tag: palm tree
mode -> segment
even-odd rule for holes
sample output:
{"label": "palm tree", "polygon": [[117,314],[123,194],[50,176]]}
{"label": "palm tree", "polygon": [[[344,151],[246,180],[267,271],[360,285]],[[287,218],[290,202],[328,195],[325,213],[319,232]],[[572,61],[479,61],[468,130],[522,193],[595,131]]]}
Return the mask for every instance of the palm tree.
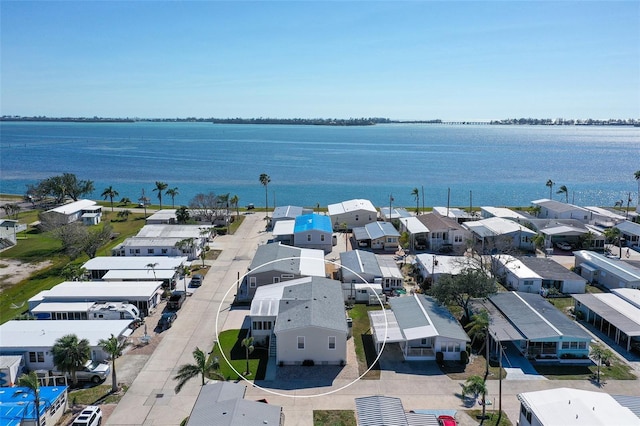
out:
{"label": "palm tree", "polygon": [[488,333],[490,321],[488,313],[485,309],[473,315],[470,322],[464,327],[467,329],[468,333],[472,340],[471,345],[478,339],[482,339],[482,345],[477,353],[482,353],[485,348],[487,348],[485,374],[485,381],[489,371],[489,363],[488,350],[489,352],[488,343]]}
{"label": "palm tree", "polygon": [[603,363],[607,364],[610,360],[614,356],[612,351],[599,344],[593,344],[591,347],[591,357],[597,361],[597,384],[600,385],[600,370]]}
{"label": "palm tree", "polygon": [[239,206],[238,208],[239,203],[239,199],[238,195],[234,195],[230,200],[231,205],[236,209],[236,215],[238,218],[239,214]]}
{"label": "palm tree", "polygon": [[100,339],[97,344],[107,353],[111,356],[111,360],[112,366],[111,365],[112,375],[112,392],[114,393],[118,391],[115,362],[116,358],[120,357],[126,348],[132,344],[126,339],[121,340],[117,338],[112,334],[109,339]]}
{"label": "palm tree", "polygon": [[179,224],[184,224],[189,221],[190,217],[190,215],[189,211],[186,206],[182,206],[177,209],[176,210],[176,219]]}
{"label": "palm tree", "polygon": [[546,182],[546,186],[549,187],[549,199],[552,199],[552,193],[553,187],[555,183],[550,179]]}
{"label": "palm tree", "polygon": [[112,186],[108,186],[110,187],[105,188],[101,195],[105,201],[108,197],[110,200],[112,212],[114,209],[113,204],[113,200],[114,198],[119,196],[119,194]]}
{"label": "palm tree", "polygon": [[254,348],[253,344],[254,338],[252,337],[247,337],[242,340],[241,345],[241,346],[245,348],[246,362],[246,370],[245,374],[248,375],[250,374],[249,363],[249,355],[253,352]]}
{"label": "palm tree", "polygon": [[264,217],[268,218],[268,185],[271,181],[270,176],[264,173],[260,175],[259,180],[261,184],[265,187],[265,196],[266,216]]}
{"label": "palm tree", "polygon": [[487,392],[486,384],[482,377],[475,375],[468,378],[463,386],[462,391],[462,396],[473,395],[476,399],[480,394],[482,397],[482,417],[481,424],[482,426],[485,417],[486,411],[486,405],[485,400]]}
{"label": "palm tree", "polygon": [[634,172],[634,178],[638,183],[638,209],[636,210],[640,209],[640,170],[636,170],[638,171]]}
{"label": "palm tree", "polygon": [[195,255],[194,254],[195,238],[191,237],[192,238],[186,238],[179,241],[175,243],[175,247],[179,249],[184,253],[187,249],[191,256]]}
{"label": "palm tree", "polygon": [[556,192],[558,194],[565,194],[566,202],[568,205],[568,189],[566,185],[562,185]]}
{"label": "palm tree", "polygon": [[55,366],[63,372],[70,373],[73,385],[77,385],[77,380],[76,371],[86,363],[91,357],[91,348],[88,339],[80,339],[74,334],[68,334],[56,340],[52,348],[53,360]]}
{"label": "palm tree", "polygon": [[200,349],[196,347],[192,354],[196,364],[184,364],[180,366],[177,374],[173,379],[179,381],[174,390],[178,394],[186,382],[200,375],[202,380],[201,385],[205,385],[205,378],[213,378],[224,381],[225,377],[217,371],[220,365],[217,357],[213,356],[213,351],[208,354],[208,356]]}
{"label": "palm tree", "polygon": [[[36,371],[32,371],[27,374],[22,375],[17,379],[16,386],[28,388],[27,389],[26,393],[33,393],[34,397],[35,412],[36,418],[36,425],[39,426],[41,425],[40,414],[40,397],[39,380]],[[13,395],[15,397],[26,392],[18,389]]]}
{"label": "palm tree", "polygon": [[155,263],[149,263],[144,266],[147,268],[152,270],[154,276],[154,280],[158,279],[156,278],[155,267],[159,265],[157,262],[153,262]]}
{"label": "palm tree", "polygon": [[411,195],[415,198],[416,202],[416,214],[419,214],[419,205],[420,193],[418,188],[416,187],[411,191]]}
{"label": "palm tree", "polygon": [[159,200],[160,208],[161,210],[162,208],[162,191],[163,191],[168,188],[168,184],[164,182],[158,181],[155,182],[156,187],[152,190],[155,192],[156,191],[158,192],[157,196]]}
{"label": "palm tree", "polygon": [[180,194],[177,187],[175,187],[166,190],[165,195],[167,195],[171,197],[172,201],[172,208],[175,208],[175,197]]}

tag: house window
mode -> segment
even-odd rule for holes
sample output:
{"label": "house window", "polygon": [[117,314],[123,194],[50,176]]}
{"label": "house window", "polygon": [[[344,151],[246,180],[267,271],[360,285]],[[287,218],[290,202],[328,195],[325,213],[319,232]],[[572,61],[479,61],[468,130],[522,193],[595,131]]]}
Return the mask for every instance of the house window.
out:
{"label": "house window", "polygon": [[262,330],[262,322],[258,321],[254,321],[253,324],[253,330]]}
{"label": "house window", "polygon": [[256,277],[250,277],[249,280],[249,287],[252,288],[256,288]]}
{"label": "house window", "polygon": [[43,363],[44,361],[44,352],[29,352],[29,361],[33,363]]}
{"label": "house window", "polygon": [[454,235],[454,242],[457,243],[462,243],[462,236],[460,235]]}
{"label": "house window", "polygon": [[154,249],[150,248],[149,250],[148,248],[148,254],[154,254]]}
{"label": "house window", "polygon": [[307,241],[310,242],[311,240],[311,234],[307,234]]}
{"label": "house window", "polygon": [[263,324],[263,329],[266,330],[271,330],[272,328],[272,322],[270,321],[264,321]]}
{"label": "house window", "polygon": [[140,249],[135,249],[135,254],[140,254]]}
{"label": "house window", "polygon": [[325,240],[325,235],[323,234],[322,233],[320,237],[322,242],[326,241]]}
{"label": "house window", "polygon": [[168,253],[168,249],[164,248],[162,250],[161,248],[161,252],[162,254],[166,254]]}
{"label": "house window", "polygon": [[533,280],[524,280],[523,284],[526,286],[530,286],[533,285]]}
{"label": "house window", "polygon": [[355,215],[355,221],[358,221],[359,219],[359,215]]}
{"label": "house window", "polygon": [[275,283],[279,283],[280,281],[280,277],[273,277],[273,281],[274,285]]}
{"label": "house window", "polygon": [[305,348],[305,337],[303,336],[298,336],[297,339],[297,348],[300,350],[304,350]]}
{"label": "house window", "polygon": [[292,274],[281,274],[282,279],[293,279],[294,277],[294,275]]}
{"label": "house window", "polygon": [[337,349],[336,348],[336,337],[334,336],[329,336],[328,339],[328,349],[333,350]]}
{"label": "house window", "polygon": [[129,253],[132,254],[136,253],[135,252],[135,250],[133,249],[129,249]]}

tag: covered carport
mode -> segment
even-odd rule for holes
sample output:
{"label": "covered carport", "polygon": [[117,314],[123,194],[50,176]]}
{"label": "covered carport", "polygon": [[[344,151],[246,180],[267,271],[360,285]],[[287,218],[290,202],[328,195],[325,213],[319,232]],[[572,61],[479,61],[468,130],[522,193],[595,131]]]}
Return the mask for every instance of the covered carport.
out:
{"label": "covered carport", "polygon": [[640,342],[640,308],[612,293],[607,293],[595,294],[587,293],[585,294],[574,294],[576,312],[581,312],[584,316],[584,321],[591,324],[603,333],[615,340],[615,343],[623,347],[629,352],[633,341]]}

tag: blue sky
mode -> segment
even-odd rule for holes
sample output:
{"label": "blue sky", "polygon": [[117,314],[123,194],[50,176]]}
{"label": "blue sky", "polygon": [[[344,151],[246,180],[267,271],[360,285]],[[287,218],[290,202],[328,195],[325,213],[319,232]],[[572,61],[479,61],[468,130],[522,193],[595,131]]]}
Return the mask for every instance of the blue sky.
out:
{"label": "blue sky", "polygon": [[1,115],[144,117],[379,117],[406,119],[482,120],[520,117],[555,118],[640,118],[640,1],[619,2],[547,1],[526,2],[338,1],[245,2],[55,1],[1,1],[0,5]]}

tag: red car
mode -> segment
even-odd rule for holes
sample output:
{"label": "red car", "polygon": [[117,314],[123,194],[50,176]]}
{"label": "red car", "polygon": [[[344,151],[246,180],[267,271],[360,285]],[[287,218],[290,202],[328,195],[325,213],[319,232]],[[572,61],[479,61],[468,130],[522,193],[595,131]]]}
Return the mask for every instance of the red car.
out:
{"label": "red car", "polygon": [[439,425],[442,426],[457,426],[457,422],[454,417],[447,415],[440,415],[438,418]]}

